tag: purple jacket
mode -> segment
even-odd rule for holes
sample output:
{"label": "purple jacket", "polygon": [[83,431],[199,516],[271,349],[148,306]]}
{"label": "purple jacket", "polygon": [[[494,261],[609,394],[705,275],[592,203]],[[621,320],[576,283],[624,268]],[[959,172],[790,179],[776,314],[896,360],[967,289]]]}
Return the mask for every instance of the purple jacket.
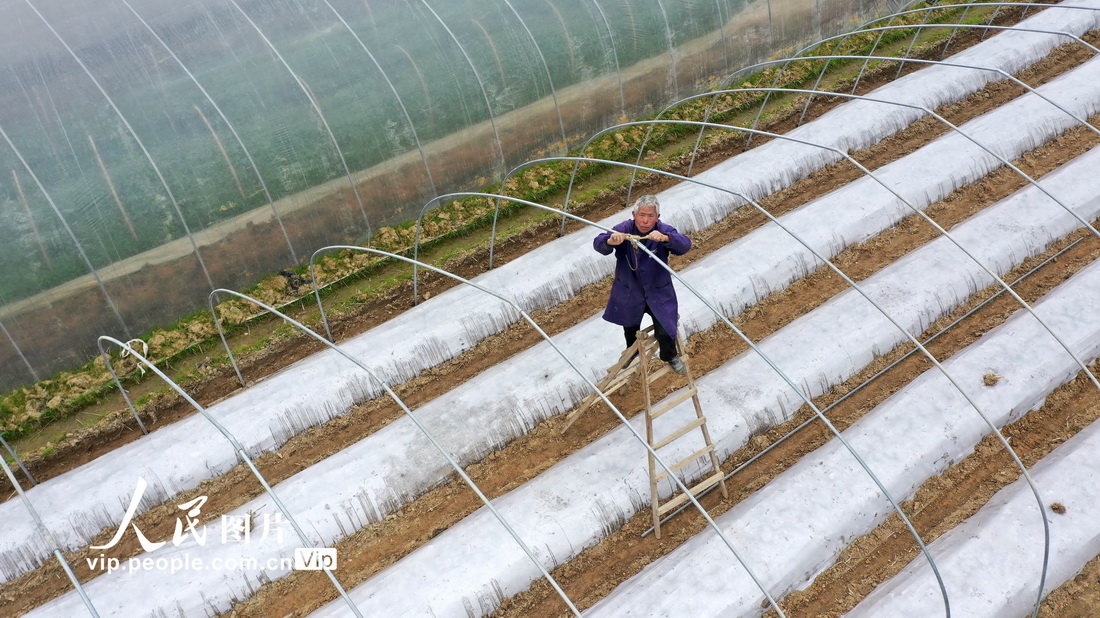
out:
{"label": "purple jacket", "polygon": [[[668,334],[675,336],[678,319],[678,304],[671,276],[663,267],[655,263],[647,253],[635,248],[633,242],[627,241],[617,246],[606,244],[612,232],[605,232],[595,237],[593,244],[595,250],[605,255],[615,252],[617,262],[614,282],[603,318],[612,323],[624,326],[640,326],[646,304]],[[691,241],[670,225],[658,220],[654,229],[670,237],[668,242],[640,241],[667,265],[669,253],[681,256],[691,248]],[[632,218],[615,225],[612,230],[628,234],[641,235]]]}

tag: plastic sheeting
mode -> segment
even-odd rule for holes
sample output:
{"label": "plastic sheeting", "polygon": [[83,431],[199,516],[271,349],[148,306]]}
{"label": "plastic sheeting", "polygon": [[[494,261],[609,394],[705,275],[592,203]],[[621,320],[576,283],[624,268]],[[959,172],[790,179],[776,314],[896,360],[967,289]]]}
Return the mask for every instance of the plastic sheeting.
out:
{"label": "plastic sheeting", "polygon": [[[845,449],[833,443],[823,467],[817,457],[780,482],[786,488],[752,504],[768,510],[767,517],[739,518],[729,537],[753,556],[749,563],[777,593],[809,578],[853,537],[891,513],[890,506]],[[648,503],[648,481],[643,448],[620,426],[493,503],[547,567],[557,566],[609,534]],[[527,588],[540,573],[487,510],[481,509],[350,592],[364,614],[458,616],[495,610],[501,598]],[[448,467],[411,422],[404,418],[274,487],[281,498],[321,545],[328,545],[368,523],[378,521],[407,501],[446,478]],[[416,414],[460,463],[479,460],[511,427],[528,427],[577,403],[587,392],[547,344],[539,344],[416,410]],[[904,341],[904,335],[857,292],[848,290],[759,343],[762,350],[812,397],[849,378],[881,351]],[[906,405],[883,403],[881,417],[901,410],[905,419],[879,420],[858,449],[866,458],[876,457],[875,444],[899,445],[875,465],[911,487],[927,478],[929,467],[952,460],[936,449],[968,449],[988,428],[935,369],[912,385]],[[946,238],[938,238],[862,282],[861,287],[899,323],[918,333],[992,280]],[[180,587],[178,572],[129,570],[98,576],[86,589],[103,614],[155,614],[171,607],[185,615],[228,611],[233,600],[287,571],[286,567],[191,573],[188,587]],[[742,446],[756,433],[791,418],[803,402],[754,352],[746,352],[695,381],[721,459]],[[1010,377],[999,389],[982,391],[981,408],[1022,414],[1076,372],[1076,364],[1044,329],[1025,314],[1003,339],[1032,354],[1006,354],[1005,344],[975,344],[993,352],[963,352],[980,361],[948,361],[951,375],[965,384],[977,384],[991,366]],[[954,238],[1001,274],[1078,226],[1062,207],[1030,186],[953,228]],[[723,616],[738,613],[720,604],[744,594],[741,607],[757,608],[759,591],[720,542],[688,576],[693,594],[673,594],[665,584],[620,594],[657,597],[637,604],[649,610],[662,600],[681,605],[688,596],[699,605],[666,615]],[[783,263],[748,238],[690,265],[681,275],[714,303],[746,295],[738,281],[757,276],[750,265]],[[290,537],[257,545],[191,543],[156,550],[157,559],[226,563],[275,564],[300,542]],[[595,380],[621,346],[620,333],[595,316],[554,339]],[[1044,178],[1045,186],[1086,219],[1098,213],[1100,180],[1089,174],[1100,158],[1095,150]],[[851,200],[826,198],[808,205],[818,216],[790,214],[783,218],[809,241],[829,233],[805,228],[809,219],[835,221]],[[1059,289],[1061,318],[1081,322],[1082,311],[1100,292],[1080,277]],[[690,400],[657,419],[656,435],[667,435],[696,416]],[[71,591],[31,615],[68,615],[79,611],[79,598]],[[702,446],[696,433],[661,450],[666,462],[679,461]],[[698,325],[709,311],[681,288],[682,323]],[[1090,358],[1100,343],[1100,328],[1074,330],[1076,346],[1088,341]],[[270,498],[262,496],[232,511],[275,514]],[[203,462],[224,460],[225,445],[201,440]],[[855,217],[847,232],[862,236],[875,230],[876,217]],[[102,511],[88,496],[80,496],[81,513]],[[345,615],[348,607],[339,599],[328,607],[328,615]],[[626,614],[631,601],[615,599],[612,614]],[[952,430],[933,431],[935,418],[956,423]],[[896,465],[902,456],[925,455],[919,464]],[[788,255],[796,241],[788,239],[773,253]],[[699,477],[704,470],[687,466],[685,482]],[[26,517],[9,511],[4,518],[14,524]],[[760,542],[767,535],[784,536],[781,542]],[[208,538],[217,537],[216,521],[207,527]],[[849,487],[872,488],[857,498]],[[1100,267],[1091,267],[1091,282],[1100,279]],[[145,478],[167,478],[145,467]],[[56,484],[49,491],[73,497]],[[927,181],[912,179],[905,192]],[[134,470],[122,485],[130,492]],[[908,161],[894,163],[894,176]],[[131,451],[130,460],[149,460]],[[50,528],[62,539],[63,526]],[[67,483],[86,486],[69,475]],[[1070,332],[1063,321],[1056,332]],[[787,496],[792,503],[773,507]],[[762,530],[747,536],[747,526]],[[909,210],[893,203],[895,213]]]}
{"label": "plastic sheeting", "polygon": [[[64,547],[77,546],[98,530],[118,522],[138,470],[161,494],[172,494],[236,463],[223,441],[193,438],[214,435],[207,422],[194,416],[32,489],[28,495],[45,514],[46,525]],[[324,544],[383,517],[444,478],[449,469],[410,421],[404,418],[276,487],[286,504]],[[586,394],[584,385],[549,347],[541,343],[417,409],[416,414],[460,463],[472,463],[550,415],[569,409]],[[768,355],[814,397],[902,340],[901,333],[851,290],[760,345]],[[797,241],[771,224],[689,266],[682,274],[702,295],[732,317],[766,289],[780,289],[805,272],[814,259]],[[918,332],[990,280],[943,237],[861,284],[898,321]],[[343,410],[344,388],[334,378],[342,370],[339,364],[324,365],[320,354],[213,407],[209,410],[257,456],[305,403]],[[699,380],[701,397],[722,458],[754,434],[791,416],[803,403],[759,357],[748,354]],[[594,445],[580,459],[596,454],[610,466],[597,474],[564,473],[564,479],[603,479],[616,487],[595,489],[600,499],[595,510],[575,496],[568,502],[584,523],[562,517],[565,501],[553,480],[539,480],[507,500],[525,512],[551,516],[564,524],[571,548],[583,548],[614,527],[614,514],[626,514],[638,487],[647,487],[638,449],[621,431],[614,440],[634,455],[610,456],[610,441]],[[1061,207],[1032,187],[951,231],[955,238],[1001,274],[1078,225]],[[784,216],[784,226],[828,255],[889,227],[912,211],[868,177]],[[996,167],[995,159],[956,132],[876,171],[877,177],[922,208]],[[960,127],[968,136],[1012,159],[1074,123],[1071,118],[1038,96],[1026,95]],[[395,323],[341,344],[348,351],[394,349],[378,337],[398,337],[410,342],[431,337],[433,306],[462,306],[482,319],[493,314],[490,307],[455,298],[466,288],[454,288],[403,314],[404,326]],[[621,346],[620,336],[595,316],[554,339],[583,371],[596,378]],[[529,299],[536,295],[518,288],[547,273],[537,265],[565,263],[547,255],[578,255],[571,237],[590,242],[592,231],[578,232],[477,279],[483,285]],[[755,164],[776,174],[800,161],[793,142],[776,140],[701,173],[700,179],[738,186],[738,178],[768,182],[753,171]],[[1044,187],[1087,220],[1096,215],[1096,182],[1082,180],[1098,161],[1092,153],[1043,180]],[[925,69],[877,90],[876,97],[925,100],[978,87],[988,77],[976,71],[955,74],[971,87],[952,86],[939,69]],[[1096,109],[1099,61],[1094,60],[1041,87],[1042,94],[1085,116]],[[833,127],[835,140],[861,123],[891,126],[890,106],[879,105],[880,117],[850,102],[794,132],[826,138],[822,123]],[[37,537],[14,535],[0,544],[0,570],[13,575],[46,555]],[[702,188],[684,185],[662,192],[661,199],[680,230],[708,201]],[[1049,37],[1006,32],[968,51],[1007,62],[1005,50],[1046,49]],[[681,323],[686,336],[715,322],[701,302],[681,289]],[[99,604],[97,585],[114,590],[112,602],[134,613],[133,595],[106,578],[88,586]],[[20,504],[0,505],[0,517],[17,530],[32,525]],[[130,585],[181,593],[168,574],[157,582],[120,575]],[[255,574],[239,573],[221,594],[225,600],[256,584]],[[373,355],[375,367],[382,376],[397,376],[396,358]],[[549,548],[557,561],[568,555],[561,537],[531,546]],[[507,568],[510,584],[532,575],[527,562]],[[695,410],[687,404],[664,418],[674,426]],[[203,587],[205,604],[216,596],[213,584]],[[485,571],[509,562],[484,560]],[[149,603],[175,604],[153,594]],[[460,602],[453,590],[439,597]],[[621,472],[625,461],[639,474]],[[73,492],[94,484],[96,492]],[[44,612],[65,613],[52,604]],[[466,591],[458,578],[446,580]]]}
{"label": "plastic sheeting", "polygon": [[314,249],[338,242],[365,242],[377,227],[406,220],[434,195],[487,183],[539,152],[562,152],[583,137],[624,117],[644,115],[784,47],[834,34],[894,3],[709,0],[288,0],[111,0],[93,5],[65,0],[21,0],[5,5],[0,37],[0,243],[14,263],[0,272],[0,388],[11,388],[81,363],[92,356],[97,335],[136,336],[201,308],[212,287],[242,288],[270,272],[302,262]]}

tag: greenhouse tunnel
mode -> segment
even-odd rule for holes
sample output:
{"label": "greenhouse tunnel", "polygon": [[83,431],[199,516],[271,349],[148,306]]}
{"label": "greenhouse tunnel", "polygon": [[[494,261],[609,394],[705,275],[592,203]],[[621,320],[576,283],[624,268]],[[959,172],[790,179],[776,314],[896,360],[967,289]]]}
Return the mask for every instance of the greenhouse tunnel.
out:
{"label": "greenhouse tunnel", "polygon": [[212,288],[246,288],[272,272],[301,266],[315,249],[338,243],[366,244],[378,229],[414,220],[421,205],[444,192],[484,188],[527,159],[567,151],[604,126],[653,114],[668,103],[710,88],[731,72],[899,7],[870,0],[526,0],[110,0],[92,5],[66,0],[15,0],[5,4],[0,36],[0,243],[13,262],[0,273],[0,389],[11,389],[83,364],[95,356],[97,336],[139,337],[201,309]]}

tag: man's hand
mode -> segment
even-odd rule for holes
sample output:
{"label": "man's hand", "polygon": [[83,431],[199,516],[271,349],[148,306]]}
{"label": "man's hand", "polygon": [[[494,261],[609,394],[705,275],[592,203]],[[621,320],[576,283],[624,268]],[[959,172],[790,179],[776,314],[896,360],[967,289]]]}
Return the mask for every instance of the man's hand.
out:
{"label": "man's hand", "polygon": [[621,244],[626,241],[627,235],[621,232],[613,232],[607,241],[607,244],[611,246],[616,246]]}
{"label": "man's hand", "polygon": [[668,242],[671,238],[667,235],[662,233],[655,229],[646,236],[646,238],[659,242]]}

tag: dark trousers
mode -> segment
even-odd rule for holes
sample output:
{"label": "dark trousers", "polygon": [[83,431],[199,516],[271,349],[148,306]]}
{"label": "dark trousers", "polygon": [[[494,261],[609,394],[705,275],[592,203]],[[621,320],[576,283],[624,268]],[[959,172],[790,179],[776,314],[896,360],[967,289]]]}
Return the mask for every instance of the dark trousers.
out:
{"label": "dark trousers", "polygon": [[[660,323],[654,318],[651,309],[646,305],[645,312],[653,319],[654,329],[654,334],[658,342],[660,349],[659,356],[662,361],[667,362],[671,361],[677,354],[676,342],[674,336],[667,333]],[[624,326],[624,334],[626,342],[626,347],[633,345],[637,339],[637,333],[641,328],[640,324],[636,326]]]}

